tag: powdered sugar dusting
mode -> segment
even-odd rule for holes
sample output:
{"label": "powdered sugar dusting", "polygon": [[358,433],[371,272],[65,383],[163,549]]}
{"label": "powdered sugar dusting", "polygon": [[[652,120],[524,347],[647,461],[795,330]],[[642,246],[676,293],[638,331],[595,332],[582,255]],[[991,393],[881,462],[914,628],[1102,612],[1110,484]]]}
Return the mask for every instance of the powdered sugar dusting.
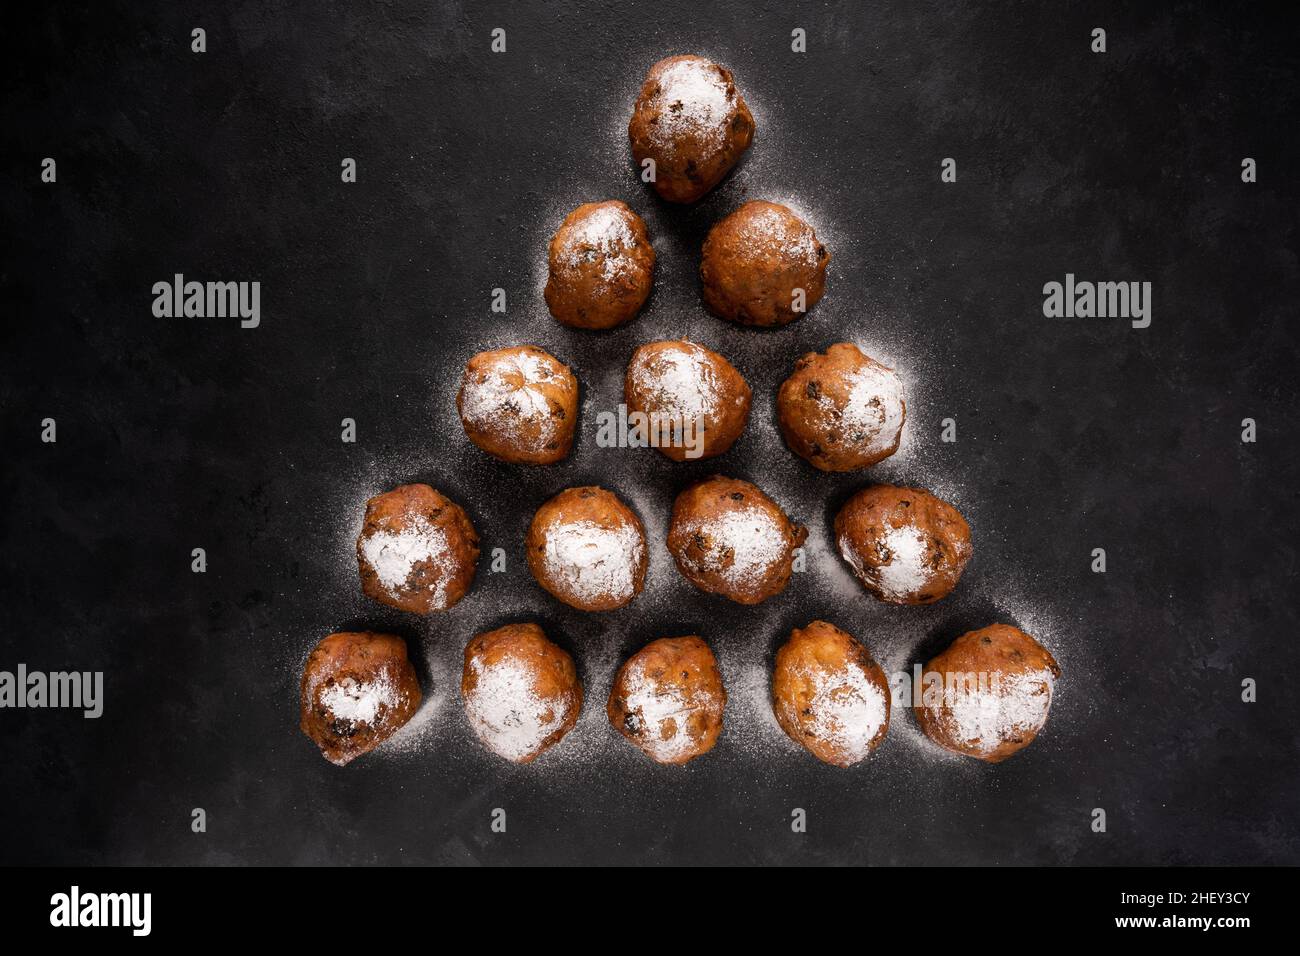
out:
{"label": "powdered sugar dusting", "polygon": [[884,694],[860,665],[850,662],[835,671],[818,668],[801,668],[800,673],[813,686],[814,694],[808,706],[811,728],[817,738],[828,742],[851,762],[861,761],[870,753],[871,744],[888,718],[888,706]]}
{"label": "powdered sugar dusting", "polygon": [[536,691],[536,675],[524,662],[508,656],[489,665],[478,659],[472,659],[470,665],[476,680],[474,690],[465,698],[465,711],[472,728],[484,745],[503,758],[517,762],[534,755],[547,738],[559,730],[568,714],[565,698],[541,698]]}
{"label": "powdered sugar dusting", "polygon": [[651,100],[651,108],[658,112],[658,121],[650,127],[650,140],[669,155],[676,153],[679,142],[688,137],[695,148],[718,151],[726,145],[727,125],[731,112],[735,107],[735,96],[714,63],[700,59],[684,59],[669,65],[658,73],[658,93]]}
{"label": "powdered sugar dusting", "polygon": [[342,721],[354,730],[363,725],[373,727],[382,714],[397,707],[406,695],[399,692],[389,675],[382,671],[372,680],[357,680],[353,678],[343,678],[332,683],[321,692],[320,699],[321,705],[328,709],[335,721]]}
{"label": "powdered sugar dusting", "polygon": [[610,529],[586,520],[553,525],[547,528],[543,559],[547,575],[554,581],[560,581],[568,593],[584,602],[610,598],[621,601],[630,600],[635,594],[636,572],[646,561],[646,545],[640,530],[628,523]]}
{"label": "powdered sugar dusting", "polygon": [[582,263],[602,259],[602,279],[611,280],[631,270],[632,264],[629,252],[636,247],[636,237],[627,220],[627,213],[618,205],[606,203],[597,205],[571,224],[563,234],[558,256],[560,263],[569,267],[576,267]]}
{"label": "powdered sugar dusting", "polygon": [[[901,380],[893,370],[876,363],[869,363],[855,370],[846,376],[850,387],[847,401],[842,409],[836,409],[844,428],[843,440],[871,455],[881,454],[894,445],[903,426],[904,406]],[[818,399],[823,405],[834,406],[824,393]]]}
{"label": "powdered sugar dusting", "polygon": [[638,743],[657,761],[672,761],[684,755],[692,749],[695,743],[688,732],[689,721],[694,712],[707,710],[709,702],[687,697],[679,687],[651,679],[646,673],[643,661],[634,660],[627,669],[624,680],[626,707],[630,717],[637,722]]}
{"label": "powdered sugar dusting", "polygon": [[445,564],[450,554],[445,532],[422,516],[416,515],[399,531],[385,529],[375,531],[361,541],[361,552],[383,587],[390,591],[400,590],[406,586],[411,575],[420,564],[433,563],[439,571],[431,605],[436,609],[445,609],[447,605],[446,585],[449,574]]}
{"label": "powdered sugar dusting", "polygon": [[[789,542],[783,526],[772,514],[761,508],[748,507],[729,511],[708,520],[687,522],[684,527],[687,535],[706,541],[708,548],[703,558],[698,561],[697,568],[702,571],[717,572],[729,585],[741,587],[760,581],[787,557]],[[686,563],[694,563],[694,555],[688,552],[685,557]]]}
{"label": "powdered sugar dusting", "polygon": [[891,528],[876,543],[879,564],[873,566],[866,563],[846,535],[838,540],[839,550],[858,576],[876,585],[888,598],[899,599],[920,591],[930,582],[931,572],[927,565],[928,545],[923,534],[911,524],[896,528]]}
{"label": "powdered sugar dusting", "polygon": [[815,267],[819,261],[814,230],[805,222],[792,223],[788,216],[781,209],[768,205],[763,205],[744,218],[738,235],[750,245],[761,248],[777,247],[787,259],[794,261],[802,260],[808,266]]}
{"label": "powdered sugar dusting", "polygon": [[486,365],[466,374],[462,383],[460,413],[465,422],[474,427],[489,428],[523,443],[529,452],[538,453],[554,440],[557,425],[545,393],[539,386],[564,382],[564,372],[551,357],[528,352],[511,351],[491,356]]}
{"label": "powdered sugar dusting", "polygon": [[1050,707],[1056,678],[1050,670],[1042,669],[1024,673],[994,673],[972,685],[959,681],[944,687],[944,710],[934,711],[945,725],[952,738],[981,754],[992,753],[1004,740],[1015,740],[1030,732],[1036,732],[1046,720]]}
{"label": "powdered sugar dusting", "polygon": [[720,399],[719,384],[712,362],[704,350],[693,343],[683,341],[650,354],[647,358],[638,357],[631,373],[633,384],[638,390],[654,396],[655,410],[682,420],[707,420],[717,416]]}

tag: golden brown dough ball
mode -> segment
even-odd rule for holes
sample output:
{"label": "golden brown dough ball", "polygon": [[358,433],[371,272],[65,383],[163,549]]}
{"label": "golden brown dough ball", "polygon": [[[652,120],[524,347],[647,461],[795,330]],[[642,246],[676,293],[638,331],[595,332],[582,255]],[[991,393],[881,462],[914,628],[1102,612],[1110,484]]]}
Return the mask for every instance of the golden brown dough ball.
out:
{"label": "golden brown dough ball", "polygon": [[936,743],[954,752],[997,764],[1030,744],[1047,721],[1055,685],[1062,671],[1052,655],[1031,636],[1009,625],[996,624],[964,634],[924,667],[921,700],[913,705],[922,730]]}
{"label": "golden brown dough ball", "polygon": [[744,430],[751,406],[751,389],[741,374],[721,355],[693,342],[681,340],[650,343],[636,349],[627,369],[624,388],[627,410],[648,415],[657,425],[646,438],[674,462],[718,456],[728,450]]}
{"label": "golden brown dough ball", "polygon": [[609,329],[633,319],[651,292],[655,256],[644,222],[624,203],[614,200],[581,205],[567,216],[551,240],[549,247],[549,275],[543,294],[551,313],[561,323],[582,329]]}
{"label": "golden brown dough ball", "polygon": [[796,362],[793,374],[780,386],[777,399],[778,422],[786,442],[792,450],[822,471],[841,472],[869,467],[897,452],[907,411],[900,380],[895,371],[864,354],[853,344],[841,343],[830,346],[824,353],[808,353]]}
{"label": "golden brown dough ball", "polygon": [[628,130],[633,156],[640,172],[647,158],[654,161],[654,189],[663,199],[682,204],[699,200],[724,178],[749,146],[755,131],[754,119],[736,87],[730,70],[701,56],[681,55],[663,59],[652,66],[638,96]]}
{"label": "golden brown dough ball", "polygon": [[466,436],[483,451],[509,463],[540,465],[554,463],[569,455],[577,422],[578,382],[568,367],[542,349],[529,345],[485,351],[472,357],[467,364],[457,398],[457,407]]}
{"label": "golden brown dough ball", "polygon": [[752,483],[716,475],[679,493],[673,508],[667,544],[680,572],[700,589],[750,606],[782,592],[791,577],[795,549],[803,545],[807,529],[790,521],[780,507]]}
{"label": "golden brown dough ball", "polygon": [[420,706],[421,693],[415,670],[408,659],[405,641],[391,634],[346,632],[328,635],[310,652],[301,679],[300,730],[317,744],[325,758],[340,766],[376,748],[410,720]]}
{"label": "golden brown dough ball", "polygon": [[539,584],[560,601],[583,611],[609,611],[628,605],[642,590],[647,563],[647,551],[643,526],[636,514],[612,493],[599,487],[576,487],[565,490],[541,506],[535,514],[526,539],[527,564]]}
{"label": "golden brown dough ball", "polygon": [[772,680],[773,705],[778,722],[788,735],[822,761],[840,767],[848,767],[866,758],[886,737],[890,715],[890,691],[886,675],[862,644],[841,629],[823,621],[815,621],[802,629],[794,629],[789,640],[778,650]]}
{"label": "golden brown dough ball", "polygon": [[814,306],[823,294],[830,255],[812,227],[784,205],[762,201],[750,201],[714,225],[705,242],[700,270],[706,307],[720,317],[746,325],[770,326],[787,324]]}
{"label": "golden brown dough ball", "polygon": [[426,484],[410,484],[372,498],[367,503],[363,527],[356,546],[363,593],[375,600],[407,612],[425,615],[450,608],[462,598],[473,582],[479,553],[477,532],[462,508]]}
{"label": "golden brown dough ball", "polygon": [[529,763],[560,740],[576,724],[582,705],[582,689],[571,655],[549,640],[538,624],[528,623],[510,625],[475,636],[465,648],[461,691],[467,717],[475,734],[488,749],[511,762]]}
{"label": "golden brown dough ball", "polygon": [[628,659],[618,671],[607,706],[607,713],[613,727],[656,762],[663,764],[683,764],[709,751],[714,745],[722,729],[723,714],[727,697],[715,657],[706,643],[697,636],[657,639]]}
{"label": "golden brown dough ball", "polygon": [[924,490],[879,484],[857,492],[836,515],[834,530],[839,549],[861,583],[879,600],[891,604],[920,605],[933,603],[948,595],[956,585],[972,553],[970,530],[964,518],[953,506]]}

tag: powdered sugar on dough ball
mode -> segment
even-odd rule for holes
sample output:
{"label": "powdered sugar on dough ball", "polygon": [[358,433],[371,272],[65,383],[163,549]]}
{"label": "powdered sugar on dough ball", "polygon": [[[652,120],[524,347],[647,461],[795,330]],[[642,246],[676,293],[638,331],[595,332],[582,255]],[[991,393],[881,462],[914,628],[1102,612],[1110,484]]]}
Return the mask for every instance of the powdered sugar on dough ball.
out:
{"label": "powdered sugar on dough ball", "polygon": [[376,748],[410,720],[421,703],[421,690],[413,667],[408,659],[404,641],[393,635],[364,632],[344,632],[328,635],[309,654],[300,683],[300,728],[315,742],[328,760],[340,766]]}
{"label": "powdered sugar on dough ball", "polygon": [[568,488],[542,506],[535,515],[526,542],[530,570],[541,585],[556,598],[580,610],[601,611],[617,609],[631,602],[642,589],[648,558],[643,527],[638,517],[612,493],[597,487]]}
{"label": "powdered sugar on dough ball", "polygon": [[368,500],[362,531],[357,540],[358,565],[364,594],[378,601],[411,613],[425,614],[450,608],[466,593],[474,577],[478,555],[478,537],[466,513],[459,506],[425,484],[404,485]]}
{"label": "powdered sugar on dough ball", "polygon": [[570,369],[550,354],[535,346],[518,346],[479,353],[468,361],[456,403],[466,435],[481,449],[507,462],[527,464],[549,464],[564,458],[571,448],[577,421],[577,382]]}
{"label": "powdered sugar on dough ball", "polygon": [[571,656],[548,639],[540,627],[532,623],[511,625],[475,637],[466,647],[461,689],[467,718],[476,736],[494,753],[515,763],[529,763],[558,741],[576,724],[582,705],[582,691]]}
{"label": "powdered sugar on dough ball", "polygon": [[628,410],[650,416],[648,440],[669,458],[679,461],[717,456],[727,451],[744,430],[750,410],[752,392],[744,378],[723,356],[696,343],[681,340],[650,343],[639,347],[629,363],[623,387]]}
{"label": "powdered sugar on dough ball", "polygon": [[799,263],[811,268],[817,267],[821,259],[820,244],[812,227],[791,213],[789,209],[779,204],[757,201],[747,205],[745,215],[737,218],[737,237],[740,241],[770,250],[778,251],[787,263]]}
{"label": "powdered sugar on dough ball", "polygon": [[810,224],[784,205],[758,200],[747,202],[712,227],[703,245],[700,270],[704,303],[715,315],[746,325],[769,326],[786,324],[801,317],[821,299],[831,255]]}
{"label": "powdered sugar on dough ball", "polygon": [[914,706],[917,718],[928,737],[951,751],[991,762],[1000,762],[1030,744],[1047,720],[1060,668],[1050,652],[1029,635],[1009,625],[993,625],[960,636],[949,648],[929,662],[924,669],[921,701]]}
{"label": "powdered sugar on dough ball", "polygon": [[881,601],[894,604],[929,604],[944,598],[956,585],[972,553],[969,525],[953,506],[923,490],[879,485],[859,491],[848,501],[836,516],[834,528],[838,548],[860,582]]}
{"label": "powdered sugar on dough ball", "polygon": [[826,762],[843,768],[861,761],[884,739],[889,723],[890,695],[887,677],[865,648],[847,633],[824,621],[814,621],[805,628],[794,630],[788,642],[778,650],[772,681],[773,705],[780,725],[792,739]]}
{"label": "powdered sugar on dough ball", "polygon": [[705,349],[685,341],[679,343],[664,343],[667,347],[649,354],[638,351],[644,358],[635,357],[629,367],[629,373],[638,391],[644,391],[656,397],[658,410],[672,415],[694,419],[716,416],[719,399],[719,382]]}
{"label": "powdered sugar on dough ball", "polygon": [[698,200],[721,181],[751,143],[755,129],[753,118],[728,69],[703,57],[687,55],[665,58],[651,67],[636,102],[628,130],[634,160],[641,169],[648,159],[655,163],[654,187],[661,197],[669,201],[686,203]]}
{"label": "powdered sugar on dough ball", "polygon": [[636,315],[648,296],[652,285],[655,256],[644,222],[625,204],[615,199],[581,205],[567,216],[550,241],[548,256],[548,275],[544,296],[553,317],[566,325],[589,329],[607,329],[626,322]]}
{"label": "powdered sugar on dough ball", "polygon": [[777,400],[778,421],[787,445],[816,467],[825,471],[840,472],[870,467],[898,450],[906,413],[901,380],[893,370],[871,359],[850,343],[838,343],[822,353],[810,353],[797,360],[793,374],[780,387]]}
{"label": "powdered sugar on dough ball", "polygon": [[782,591],[791,576],[794,551],[806,539],[806,529],[790,521],[781,508],[752,483],[716,476],[682,491],[674,505],[667,544],[682,575],[706,592],[720,594],[743,604],[756,604]]}
{"label": "powdered sugar on dough ball", "polygon": [[683,764],[711,749],[721,731],[726,695],[714,655],[705,642],[696,636],[656,640],[628,659],[616,676],[606,710],[612,725],[657,763]]}

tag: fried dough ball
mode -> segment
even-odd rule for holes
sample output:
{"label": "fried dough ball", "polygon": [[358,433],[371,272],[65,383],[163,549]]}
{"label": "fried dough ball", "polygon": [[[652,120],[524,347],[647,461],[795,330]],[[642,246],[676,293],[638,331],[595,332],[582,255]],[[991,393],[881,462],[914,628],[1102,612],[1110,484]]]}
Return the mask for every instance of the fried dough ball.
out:
{"label": "fried dough ball", "polygon": [[714,745],[722,729],[723,713],[727,697],[715,657],[706,643],[696,635],[655,640],[628,659],[618,671],[607,706],[607,713],[613,727],[656,762],[662,764],[683,764],[709,751]]}
{"label": "fried dough ball", "polygon": [[300,730],[320,747],[322,755],[339,767],[379,746],[410,720],[420,706],[421,692],[415,670],[408,659],[405,642],[395,635],[364,632],[347,632],[328,635],[310,652],[301,678]]}
{"label": "fried dough ball", "polygon": [[873,465],[897,452],[905,419],[906,408],[899,376],[891,369],[862,353],[854,344],[842,343],[830,346],[824,353],[808,353],[796,362],[793,374],[780,386],[777,399],[778,423],[788,446],[815,467],[828,472],[853,471]]}
{"label": "fried dough ball", "polygon": [[795,549],[803,545],[807,529],[792,522],[777,504],[750,482],[715,475],[684,490],[675,501],[666,545],[683,576],[701,589],[750,606],[782,592],[791,577]]}
{"label": "fried dough ball", "polygon": [[600,487],[576,487],[565,490],[541,506],[535,514],[526,539],[527,564],[539,584],[560,601],[583,611],[609,611],[628,605],[642,590],[647,563],[647,550],[643,526],[638,516],[612,493]]}
{"label": "fried dough ball", "polygon": [[477,532],[462,508],[426,484],[409,484],[371,498],[367,503],[363,527],[356,546],[363,593],[375,600],[404,611],[425,615],[450,608],[464,596],[473,580],[479,553]]}
{"label": "fried dough ball", "polygon": [[629,321],[638,313],[651,291],[655,253],[649,241],[645,224],[625,203],[613,200],[581,205],[567,216],[549,243],[549,275],[543,294],[553,317],[564,324],[583,329],[609,329]]}
{"label": "fried dough ball", "polygon": [[963,635],[924,667],[922,697],[913,707],[922,730],[935,742],[953,752],[997,764],[1029,745],[1046,722],[1060,668],[1051,654],[1031,636],[1009,625],[995,624]]}
{"label": "fried dough ball", "polygon": [[497,755],[516,763],[529,763],[556,743],[576,725],[584,696],[571,655],[549,640],[541,628],[533,623],[509,625],[475,636],[465,648],[461,692],[469,724],[482,743]]}
{"label": "fried dough ball", "polygon": [[885,674],[863,645],[841,629],[823,621],[815,621],[802,629],[794,629],[789,640],[778,650],[772,680],[773,705],[778,722],[786,733],[820,760],[839,767],[848,767],[865,759],[887,735],[890,713],[890,688]]}
{"label": "fried dough ball", "polygon": [[784,205],[762,201],[750,201],[714,225],[705,242],[700,269],[705,306],[720,317],[746,325],[775,326],[791,322],[818,302],[824,293],[826,268],[831,257],[811,226]]}
{"label": "fried dough ball", "polygon": [[632,153],[639,170],[643,170],[647,159],[654,161],[654,189],[663,199],[678,203],[695,203],[724,178],[752,142],[755,129],[753,117],[736,87],[730,70],[697,55],[678,55],[661,60],[651,67],[638,97],[628,129]]}
{"label": "fried dough ball", "polygon": [[467,363],[456,404],[466,435],[476,446],[491,455],[509,463],[538,465],[554,463],[569,455],[577,423],[578,383],[568,366],[537,346],[528,345],[486,351],[473,356]]}
{"label": "fried dough ball", "polygon": [[834,530],[839,550],[861,582],[879,601],[902,605],[929,605],[948,595],[954,589],[972,553],[970,530],[964,518],[953,506],[924,490],[877,484],[853,495],[836,516]]}
{"label": "fried dough ball", "polygon": [[655,417],[650,420],[659,424],[647,437],[652,444],[673,461],[714,457],[727,451],[745,429],[751,405],[751,389],[741,374],[721,355],[693,342],[682,340],[655,342],[640,346],[633,355],[626,372],[624,390],[628,410]]}

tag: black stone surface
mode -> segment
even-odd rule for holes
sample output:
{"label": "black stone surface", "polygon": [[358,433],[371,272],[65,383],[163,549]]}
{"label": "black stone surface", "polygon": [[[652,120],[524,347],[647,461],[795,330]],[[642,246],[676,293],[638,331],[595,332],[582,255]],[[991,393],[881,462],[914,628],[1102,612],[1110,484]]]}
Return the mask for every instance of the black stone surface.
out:
{"label": "black stone surface", "polygon": [[[1155,864],[1300,863],[1297,675],[1297,143],[1296,25],[1255,5],[700,3],[58,4],[5,23],[3,261],[0,668],[104,670],[108,701],[98,721],[64,711],[0,710],[0,861],[24,863],[590,863]],[[792,626],[820,615],[856,632],[892,667],[905,667],[971,626],[1040,620],[1066,671],[1047,731],[1030,749],[998,767],[937,757],[900,713],[882,751],[851,772],[825,767],[776,738],[755,749],[741,734],[682,771],[655,768],[609,735],[587,758],[558,750],[531,768],[505,766],[474,743],[443,673],[443,714],[421,747],[332,768],[297,731],[297,667],[312,642],[343,625],[391,628],[409,638],[434,678],[457,661],[470,620],[537,618],[589,669],[596,646],[619,657],[653,637],[696,630],[737,659],[762,663]],[[690,591],[655,540],[651,592],[623,613],[587,617],[560,607],[532,584],[518,551],[531,510],[567,484],[636,481],[656,528],[682,485],[716,470],[776,486],[778,499],[823,537],[829,514],[866,476],[819,476],[779,447],[764,409],[796,356],[850,336],[884,343],[911,359],[919,398],[908,427],[926,451],[884,475],[954,489],[975,528],[977,555],[957,594],[924,612],[831,595],[832,568],[814,567],[769,605],[744,610]],[[347,531],[362,493],[426,479],[468,505],[487,545],[507,548],[511,570],[481,577],[465,604],[427,624],[366,603],[348,577]],[[760,132],[743,166],[698,207],[668,208],[637,182],[617,132],[652,61],[694,50],[729,64],[755,109]],[[625,358],[640,341],[688,332],[719,348],[751,377],[757,408],[747,436],[721,461],[675,467],[648,450],[594,448],[593,414],[614,403]],[[745,198],[802,197],[835,254],[824,302],[797,324],[769,334],[725,326],[699,306],[695,264],[708,225]],[[557,350],[584,380],[583,434],[573,461],[542,472],[491,465],[464,442],[451,405],[456,369],[479,347],[535,339]],[[568,203],[612,196],[631,202],[650,222],[660,262],[648,312],[621,331],[590,337],[553,326],[535,280],[546,234]],[[1041,287],[1066,275],[1154,283],[1153,324],[1043,318]],[[262,282],[262,325],[152,316],[150,287],[174,275]],[[508,289],[510,312],[488,311],[491,288]],[[589,680],[587,707],[601,710],[608,685]],[[358,159],[359,182],[339,182],[341,157]],[[358,444],[339,442],[341,418],[358,419]],[[190,548],[207,548],[209,572],[190,573]],[[936,441],[943,417],[959,422],[955,445]],[[940,183],[939,161],[958,159],[958,183]],[[39,182],[44,156],[58,158],[57,184]],[[58,443],[40,442],[42,418],[58,419]],[[790,53],[792,28],[807,29],[808,53]],[[507,834],[489,831],[493,807],[508,810]],[[1092,548],[1107,549],[1108,572],[1089,572]],[[207,29],[208,52],[190,52],[191,28]],[[790,832],[793,807],[808,810],[808,833]],[[1088,51],[1096,26],[1108,30],[1108,53]],[[207,810],[207,833],[190,832],[191,808]],[[1245,156],[1258,160],[1259,182],[1240,181]],[[1240,702],[1244,678],[1258,680],[1259,702]],[[508,30],[504,55],[487,49],[496,26]],[[1245,417],[1258,421],[1258,443],[1240,442]],[[1107,833],[1089,829],[1096,807],[1107,810]]]}

